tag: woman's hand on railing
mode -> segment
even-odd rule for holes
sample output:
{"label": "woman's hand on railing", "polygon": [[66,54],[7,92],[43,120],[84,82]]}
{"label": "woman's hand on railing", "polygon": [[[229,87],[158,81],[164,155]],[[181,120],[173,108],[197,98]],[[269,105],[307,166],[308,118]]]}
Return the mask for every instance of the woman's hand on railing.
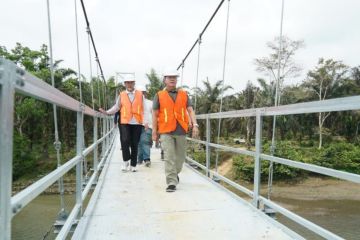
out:
{"label": "woman's hand on railing", "polygon": [[107,115],[107,113],[103,108],[99,108],[99,111],[104,114]]}

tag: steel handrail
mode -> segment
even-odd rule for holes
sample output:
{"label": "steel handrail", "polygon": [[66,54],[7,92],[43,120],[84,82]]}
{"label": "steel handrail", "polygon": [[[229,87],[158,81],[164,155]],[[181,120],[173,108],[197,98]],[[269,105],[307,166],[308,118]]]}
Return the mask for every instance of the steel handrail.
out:
{"label": "steel handrail", "polygon": [[[282,214],[319,235],[326,238],[338,239],[342,238],[321,227],[282,207],[268,199],[265,198],[260,195],[260,169],[262,160],[275,162],[289,166],[353,182],[360,183],[360,175],[310,164],[279,157],[275,157],[261,152],[261,137],[263,116],[272,116],[315,113],[324,112],[346,111],[355,110],[360,110],[360,96],[352,96],[325,100],[285,105],[273,107],[258,108],[239,110],[217,113],[202,114],[197,115],[197,119],[206,119],[206,141],[191,138],[187,138],[187,140],[200,144],[206,145],[206,167],[187,156],[187,161],[199,167],[206,172],[208,177],[214,176],[253,198],[253,204],[256,208],[260,209],[260,202],[278,211]],[[256,138],[255,151],[251,151],[232,147],[213,143],[210,142],[210,119],[237,118],[241,117],[256,117]],[[254,157],[254,190],[252,191],[238,184],[210,169],[210,151],[209,147],[211,147],[235,153]]]}
{"label": "steel handrail", "polygon": [[[25,71],[12,62],[0,57],[0,128],[2,135],[0,139],[0,168],[1,172],[0,177],[1,182],[0,195],[0,204],[2,208],[0,212],[0,239],[10,239],[11,233],[11,219],[29,203],[47,189],[51,185],[62,177],[70,170],[76,166],[76,193],[77,201],[58,236],[57,239],[65,239],[76,218],[81,217],[83,201],[88,194],[91,186],[95,181],[100,169],[107,159],[113,144],[115,138],[112,118],[102,115],[36,77]],[[11,198],[12,170],[13,115],[14,109],[15,92],[73,111],[77,112],[77,154],[61,166],[51,172],[12,197]],[[94,142],[84,150],[83,148],[83,114],[94,117]],[[87,155],[94,151],[94,171],[87,184],[82,190],[82,163]],[[97,128],[98,119],[102,119],[103,123],[103,136],[98,139]],[[99,144],[102,144],[102,158],[99,164],[97,161],[97,153]]]}

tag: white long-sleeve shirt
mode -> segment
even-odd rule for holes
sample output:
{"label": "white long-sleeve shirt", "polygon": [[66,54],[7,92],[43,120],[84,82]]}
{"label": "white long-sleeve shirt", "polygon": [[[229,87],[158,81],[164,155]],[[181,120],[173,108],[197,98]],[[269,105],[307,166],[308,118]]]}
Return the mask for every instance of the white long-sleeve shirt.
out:
{"label": "white long-sleeve shirt", "polygon": [[[110,109],[105,112],[108,114],[114,114],[119,111],[121,107],[120,102],[121,104],[120,98],[120,94],[116,102]],[[148,113],[148,106],[147,106],[145,97],[143,95],[143,106],[144,118],[143,116],[144,121],[143,124],[145,124],[149,122],[149,114],[145,114],[147,111]],[[126,93],[127,93],[130,100],[132,103],[134,100],[135,94],[135,90],[131,92],[127,90],[126,89]],[[134,115],[128,124],[137,125],[141,124],[136,120]]]}
{"label": "white long-sleeve shirt", "polygon": [[[153,129],[152,128],[152,109],[153,101],[146,99],[145,98],[146,111],[144,108],[144,119],[146,115],[147,116],[148,122],[147,121],[149,128]],[[144,124],[145,126],[145,122],[144,120]]]}

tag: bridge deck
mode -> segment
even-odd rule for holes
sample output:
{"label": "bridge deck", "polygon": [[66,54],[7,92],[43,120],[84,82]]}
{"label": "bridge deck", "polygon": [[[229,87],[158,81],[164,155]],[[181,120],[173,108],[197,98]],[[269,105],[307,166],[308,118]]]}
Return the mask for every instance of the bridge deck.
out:
{"label": "bridge deck", "polygon": [[117,137],[114,151],[106,174],[103,179],[103,183],[95,200],[92,208],[86,211],[74,236],[84,239],[207,239],[294,239],[266,216],[250,206],[245,202],[238,199],[220,188],[189,168],[185,166],[180,176],[180,183],[176,192],[172,193],[165,193],[164,162],[160,160],[160,150],[152,149],[152,162],[151,169],[140,165],[137,172],[121,172],[121,164],[122,160],[118,137]]}

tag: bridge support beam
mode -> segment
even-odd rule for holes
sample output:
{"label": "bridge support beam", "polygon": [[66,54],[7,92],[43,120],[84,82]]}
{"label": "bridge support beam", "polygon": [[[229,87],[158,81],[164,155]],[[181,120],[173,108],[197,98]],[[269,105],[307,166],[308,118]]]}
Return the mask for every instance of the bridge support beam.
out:
{"label": "bridge support beam", "polygon": [[82,152],[83,150],[84,142],[83,144],[84,139],[83,122],[83,106],[79,106],[81,107],[77,113],[77,119],[76,140],[76,145],[77,155],[81,157],[81,159],[76,165],[76,204],[79,205],[79,219],[82,215],[82,193],[83,175],[82,177],[83,169],[83,161],[85,160]]}
{"label": "bridge support beam", "polygon": [[260,195],[261,179],[261,158],[260,160],[261,151],[262,145],[261,147],[262,131],[262,112],[259,108],[256,112],[256,132],[255,149],[256,147],[254,162],[255,160],[254,179],[254,187],[253,204],[256,208],[260,208],[259,199]]}
{"label": "bridge support beam", "polygon": [[206,175],[208,177],[210,177],[210,159],[211,153],[209,144],[210,142],[210,120],[208,116],[206,119],[206,170],[207,168]]}
{"label": "bridge support beam", "polygon": [[0,214],[0,240],[11,240],[11,223],[12,213],[11,204],[12,182],[12,173],[13,151],[13,131],[15,84],[23,84],[22,77],[22,70],[17,68],[16,65],[4,59],[0,58],[0,131],[1,135],[0,140]]}
{"label": "bridge support beam", "polygon": [[[93,121],[93,142],[96,143],[98,138],[98,118],[96,115],[93,119],[94,123]],[[98,170],[98,144],[96,144],[96,145],[93,152],[93,168],[94,172],[97,172]]]}

